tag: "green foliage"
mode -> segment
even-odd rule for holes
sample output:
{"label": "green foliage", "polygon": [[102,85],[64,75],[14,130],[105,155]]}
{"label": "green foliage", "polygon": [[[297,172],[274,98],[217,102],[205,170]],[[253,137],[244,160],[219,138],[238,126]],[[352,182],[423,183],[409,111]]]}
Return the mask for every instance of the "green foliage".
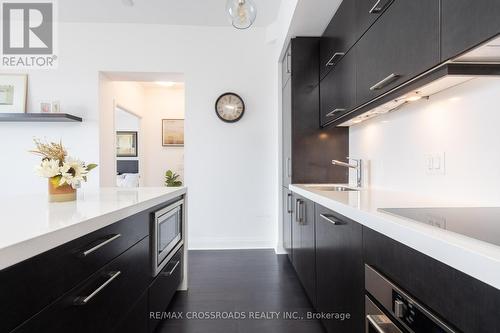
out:
{"label": "green foliage", "polygon": [[168,187],[178,187],[182,186],[183,182],[177,179],[181,176],[170,170],[167,170],[165,174],[165,185]]}

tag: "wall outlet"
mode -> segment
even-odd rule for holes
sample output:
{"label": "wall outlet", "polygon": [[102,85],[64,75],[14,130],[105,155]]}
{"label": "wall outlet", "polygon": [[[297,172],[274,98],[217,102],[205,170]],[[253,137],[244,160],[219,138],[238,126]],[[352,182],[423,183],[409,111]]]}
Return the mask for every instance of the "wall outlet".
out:
{"label": "wall outlet", "polygon": [[445,154],[444,152],[442,153],[435,153],[425,154],[425,166],[426,174],[431,175],[445,175]]}

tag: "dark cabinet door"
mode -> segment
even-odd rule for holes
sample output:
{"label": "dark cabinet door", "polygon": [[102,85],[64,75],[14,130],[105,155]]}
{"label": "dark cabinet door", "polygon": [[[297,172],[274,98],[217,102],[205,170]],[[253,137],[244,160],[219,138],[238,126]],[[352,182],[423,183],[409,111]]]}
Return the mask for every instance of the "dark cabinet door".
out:
{"label": "dark cabinet door", "polygon": [[285,85],[291,77],[291,72],[292,66],[291,61],[291,45],[289,45],[282,61],[282,87],[286,86]]}
{"label": "dark cabinet door", "polygon": [[283,219],[283,223],[282,227],[283,231],[283,246],[290,260],[292,260],[292,215],[293,209],[292,196],[292,192],[286,188],[282,188]]}
{"label": "dark cabinet door", "polygon": [[315,256],[315,223],[314,204],[313,202],[298,195],[294,194],[294,199],[295,207],[293,215],[294,216],[292,233],[293,237],[293,263],[300,281],[314,307],[316,303],[316,279]]}
{"label": "dark cabinet door", "polygon": [[500,33],[500,1],[496,0],[442,0],[442,60],[447,60],[488,39]]}
{"label": "dark cabinet door", "polygon": [[291,87],[292,85],[290,81],[288,81],[283,90],[282,95],[282,145],[283,149],[282,156],[282,185],[286,187],[291,183],[292,175],[292,106],[292,91]]}
{"label": "dark cabinet door", "polygon": [[364,324],[364,273],[362,239],[362,226],[359,224],[316,204],[316,259],[317,281],[317,309],[321,312],[328,312],[349,313],[351,317],[349,320],[324,320],[323,322],[328,332],[363,332]]}
{"label": "dark cabinet door", "polygon": [[355,0],[356,12],[357,38],[358,40],[382,14],[393,2],[395,0]]}
{"label": "dark cabinet door", "polygon": [[342,2],[330,23],[325,30],[320,40],[320,78],[323,78],[348,51],[356,43],[356,16],[355,1],[351,0]]}
{"label": "dark cabinet door", "polygon": [[373,25],[359,41],[356,48],[357,64],[356,76],[357,92],[357,105],[362,104],[394,88],[404,82],[424,72],[439,63],[439,18],[440,20],[439,1],[435,0],[396,0]]}
{"label": "dark cabinet door", "polygon": [[97,272],[81,284],[73,289],[54,303],[47,307],[15,330],[16,333],[49,332],[71,332],[75,333],[102,332],[112,331],[124,318],[147,288],[151,279],[151,271],[149,249],[149,236],[138,243]]}
{"label": "dark cabinet door", "polygon": [[355,69],[355,55],[351,52],[345,55],[320,83],[320,103],[321,125],[324,126],[340,117],[350,110],[355,106],[356,100]]}

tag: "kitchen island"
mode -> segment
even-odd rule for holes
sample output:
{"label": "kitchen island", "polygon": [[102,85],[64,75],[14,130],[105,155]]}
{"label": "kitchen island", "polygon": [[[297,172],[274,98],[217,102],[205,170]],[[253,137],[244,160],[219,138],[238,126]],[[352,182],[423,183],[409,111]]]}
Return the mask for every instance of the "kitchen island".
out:
{"label": "kitchen island", "polygon": [[[164,311],[177,288],[187,289],[186,271],[185,234],[186,225],[185,214],[186,187],[173,188],[104,188],[94,191],[80,191],[77,202],[48,203],[46,197],[35,195],[3,198],[0,216],[0,286],[2,296],[1,315],[0,332],[66,331],[86,332],[93,331],[153,331],[158,323],[148,320],[148,311]],[[164,259],[161,267],[153,267],[153,258],[159,250],[154,248],[157,229],[155,222],[165,215],[178,225],[179,240]],[[176,215],[158,214],[169,210],[176,206]]]}

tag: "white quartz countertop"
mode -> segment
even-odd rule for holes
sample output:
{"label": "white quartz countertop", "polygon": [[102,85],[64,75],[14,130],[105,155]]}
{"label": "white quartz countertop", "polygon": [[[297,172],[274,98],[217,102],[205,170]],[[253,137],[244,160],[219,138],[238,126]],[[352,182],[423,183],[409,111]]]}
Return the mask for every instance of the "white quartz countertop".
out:
{"label": "white quartz countertop", "polygon": [[28,195],[22,196],[0,197],[0,270],[70,241],[116,222],[122,219],[186,193],[187,189],[183,187],[172,188],[162,187],[142,188],[103,188],[92,191],[79,190],[77,201],[62,203],[48,203],[47,195]]}
{"label": "white quartz countertop", "polygon": [[404,193],[372,189],[363,189],[359,191],[342,192],[324,191],[305,185],[289,185],[290,190],[314,202],[332,210],[414,249],[469,275],[500,290],[500,247],[456,233],[404,218],[400,218],[377,210],[380,208],[446,207],[463,207],[463,205],[442,201],[431,200]]}

